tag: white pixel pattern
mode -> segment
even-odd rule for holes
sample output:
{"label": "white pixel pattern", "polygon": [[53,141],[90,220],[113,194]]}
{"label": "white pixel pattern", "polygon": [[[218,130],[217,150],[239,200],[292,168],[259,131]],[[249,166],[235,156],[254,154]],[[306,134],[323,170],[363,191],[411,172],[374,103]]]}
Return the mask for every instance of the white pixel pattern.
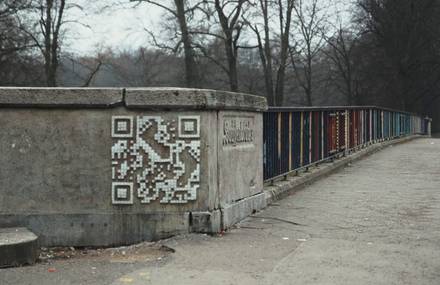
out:
{"label": "white pixel pattern", "polygon": [[133,136],[133,132],[132,134],[133,128],[132,129],[133,121],[133,117],[131,116],[113,116],[112,119],[112,128],[111,133],[113,138],[129,138]]}
{"label": "white pixel pattern", "polygon": [[112,183],[112,203],[114,204],[127,205],[133,204],[133,183],[123,182],[116,182]]}
{"label": "white pixel pattern", "polygon": [[[113,184],[124,182],[134,182],[134,190],[141,203],[150,203],[157,200],[161,203],[186,203],[197,199],[197,191],[200,185],[200,116],[179,116],[177,121],[166,121],[159,116],[138,116],[134,119],[130,116],[112,116],[112,134],[115,139],[111,150],[112,154],[112,176]],[[133,137],[129,138],[114,135],[113,129],[126,131],[117,120],[126,120],[130,122],[126,128],[132,128]],[[112,197],[113,204],[128,204],[126,203],[118,203],[118,197]],[[121,198],[127,198],[119,192]]]}
{"label": "white pixel pattern", "polygon": [[[200,116],[179,116],[178,121],[179,119],[179,127],[178,134],[180,138],[200,138]],[[196,126],[198,127],[194,127],[194,123]]]}

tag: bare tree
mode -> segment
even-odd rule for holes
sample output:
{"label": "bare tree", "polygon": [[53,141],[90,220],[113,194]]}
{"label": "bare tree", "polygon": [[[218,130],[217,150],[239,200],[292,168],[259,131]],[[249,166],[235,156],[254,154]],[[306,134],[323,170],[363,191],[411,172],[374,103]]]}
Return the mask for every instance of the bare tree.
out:
{"label": "bare tree", "polygon": [[258,24],[253,24],[248,21],[248,24],[255,34],[257,39],[258,48],[264,75],[265,82],[266,96],[268,100],[269,105],[275,105],[274,90],[273,73],[272,56],[272,52],[270,40],[271,32],[270,34],[269,11],[269,4],[268,0],[259,0],[255,5],[259,7],[261,15],[263,19],[263,28],[264,32],[263,37],[260,33],[260,30]]}
{"label": "bare tree", "polygon": [[166,72],[162,69],[170,64],[167,60],[167,55],[159,50],[149,50],[144,48],[140,48],[135,51],[126,51],[118,53],[117,55],[113,54],[109,55],[108,65],[112,71],[117,77],[119,81],[130,86],[150,86],[158,83],[159,75]]}
{"label": "bare tree", "polygon": [[180,0],[173,0],[171,4],[165,1],[143,0],[129,0],[133,2],[144,2],[159,7],[168,13],[171,17],[172,21],[175,21],[178,25],[178,31],[175,31],[176,39],[177,42],[174,47],[170,47],[169,45],[159,42],[153,32],[146,30],[151,36],[156,47],[166,50],[171,50],[176,54],[182,45],[183,47],[184,58],[185,64],[185,81],[187,87],[199,87],[199,79],[196,62],[196,56],[194,51],[192,37],[188,25],[188,19],[193,17],[194,13],[203,5],[205,1],[198,1],[191,5],[190,6],[190,1]]}
{"label": "bare tree", "polygon": [[0,20],[1,20],[12,15],[16,14],[17,12],[27,8],[30,6],[30,0],[4,0],[0,2]]}
{"label": "bare tree", "polygon": [[[106,62],[106,54],[99,52],[94,56],[76,57],[73,55],[68,57],[70,63],[68,67],[69,71],[81,82],[81,87],[88,87],[92,85],[94,81],[102,67]],[[62,69],[65,69],[65,63]],[[65,54],[64,57],[67,57]]]}
{"label": "bare tree", "polygon": [[27,8],[29,4],[25,1],[21,0],[7,0],[0,3],[0,60],[9,55],[32,47],[28,36],[23,34],[18,27],[18,23],[14,17],[16,13]]}
{"label": "bare tree", "polygon": [[284,95],[285,77],[287,62],[289,51],[290,32],[291,28],[292,20],[292,13],[295,6],[294,4],[295,0],[288,0],[286,4],[285,13],[283,10],[283,1],[278,0],[279,19],[280,31],[280,44],[279,67],[277,73],[275,100],[276,105],[282,105],[284,100]]}
{"label": "bare tree", "polygon": [[[387,97],[387,103],[393,107],[413,111],[419,109],[426,109],[435,99],[440,97],[440,51],[439,47],[440,43],[440,0],[358,0],[359,20],[363,29],[365,42],[369,40],[374,43],[374,50],[362,55],[366,57],[371,54],[369,61],[374,62],[379,54],[383,57],[380,63],[382,69],[387,68],[386,73],[377,78],[380,84],[389,86],[388,90],[380,90],[376,96]],[[378,81],[370,83],[378,86]],[[377,66],[370,66],[377,69]]]}
{"label": "bare tree", "polygon": [[56,75],[59,63],[59,57],[61,29],[63,22],[63,17],[66,6],[66,0],[46,0],[40,2],[39,10],[41,15],[40,24],[41,31],[44,37],[44,45],[42,45],[37,40],[36,44],[41,48],[45,61],[45,71],[47,83],[48,86],[57,86]]}
{"label": "bare tree", "polygon": [[25,22],[25,17],[22,18],[18,18],[20,22],[20,29],[30,37],[38,48],[43,56],[44,60],[44,67],[46,82],[46,86],[57,86],[57,79],[56,77],[59,64],[59,55],[61,43],[62,26],[65,22],[63,19],[66,7],[66,0],[33,0],[28,10],[28,13],[35,13],[38,20],[31,25]]}
{"label": "bare tree", "polygon": [[29,4],[27,8],[24,12],[16,14],[16,18],[19,23],[20,30],[32,39],[33,43],[38,49],[43,57],[45,78],[47,86],[57,86],[57,73],[59,66],[62,42],[66,32],[66,24],[79,23],[79,21],[66,18],[66,15],[69,10],[77,9],[82,10],[84,9],[73,0],[29,0]]}
{"label": "bare tree", "polygon": [[[346,101],[348,105],[359,105],[358,90],[359,79],[357,77],[356,66],[354,58],[354,53],[358,37],[341,25],[339,27],[333,36],[325,38],[328,45],[328,49],[323,49],[324,52],[336,68],[336,73],[339,78],[334,78],[335,86],[347,97]],[[338,82],[342,80],[342,87]]]}
{"label": "bare tree", "polygon": [[37,85],[41,85],[41,65],[38,58],[33,57],[32,51],[35,46],[31,38],[20,30],[16,15],[29,8],[30,4],[30,0],[4,0],[0,2],[0,85],[23,85],[28,84]]}
{"label": "bare tree", "polygon": [[220,24],[222,31],[228,68],[227,68],[231,91],[238,92],[238,78],[237,63],[239,44],[239,40],[243,27],[243,23],[240,19],[243,10],[243,6],[248,0],[226,1],[215,0],[215,8]]}
{"label": "bare tree", "polygon": [[[206,1],[204,8],[204,19],[199,26],[194,28],[191,32],[194,35],[198,36],[199,40],[195,45],[202,55],[210,60],[220,67],[225,72],[228,77],[230,90],[235,92],[238,91],[238,57],[239,49],[245,46],[240,46],[239,40],[244,27],[244,23],[242,19],[243,15],[246,11],[245,4],[249,2],[248,0],[216,0],[212,1]],[[224,58],[214,56],[213,51],[208,48],[212,44],[216,45],[215,41],[222,41],[224,48]],[[206,43],[206,38],[213,38],[215,42],[210,42]]]}
{"label": "bare tree", "polygon": [[[253,3],[263,21],[262,24],[254,24],[251,19],[247,20],[248,25],[256,35],[257,43],[264,74],[266,87],[266,92],[269,104],[278,106],[283,104],[284,98],[284,92],[286,68],[289,54],[289,48],[290,34],[292,22],[292,17],[294,6],[294,0],[279,0],[275,1],[263,0],[259,0]],[[270,19],[273,10],[275,10],[274,14],[277,16],[277,21],[278,31],[273,31]],[[273,53],[274,46],[278,46],[278,54],[275,59]],[[278,64],[277,68],[274,67],[274,62],[276,60]],[[274,72],[276,74],[275,85],[274,82]],[[276,38],[276,45],[274,43]]]}
{"label": "bare tree", "polygon": [[297,38],[294,45],[290,46],[290,55],[291,63],[300,86],[306,95],[307,103],[310,107],[313,103],[312,95],[313,91],[313,68],[314,60],[319,54],[324,43],[325,24],[326,16],[318,5],[318,0],[311,0],[306,3],[302,0],[297,0],[294,7],[295,15],[295,23],[298,28],[296,34]]}

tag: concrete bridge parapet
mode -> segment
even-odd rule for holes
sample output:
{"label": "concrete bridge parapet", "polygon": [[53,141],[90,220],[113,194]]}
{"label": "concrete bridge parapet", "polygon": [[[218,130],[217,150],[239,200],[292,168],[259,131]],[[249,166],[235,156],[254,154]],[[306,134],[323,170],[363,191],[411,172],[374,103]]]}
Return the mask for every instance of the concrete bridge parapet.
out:
{"label": "concrete bridge parapet", "polygon": [[40,243],[45,246],[103,246],[129,244],[145,240],[153,240],[191,231],[206,232],[220,231],[256,210],[263,208],[266,202],[263,190],[262,113],[268,108],[264,97],[210,90],[171,88],[98,89],[88,88],[75,89],[57,88],[0,88],[0,121],[2,128],[0,135],[0,227],[27,227],[40,237]]}

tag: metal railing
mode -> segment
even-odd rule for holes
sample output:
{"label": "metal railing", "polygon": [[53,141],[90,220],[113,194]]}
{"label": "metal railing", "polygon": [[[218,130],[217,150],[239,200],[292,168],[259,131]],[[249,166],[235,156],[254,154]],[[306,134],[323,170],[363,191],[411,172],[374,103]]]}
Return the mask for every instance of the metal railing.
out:
{"label": "metal railing", "polygon": [[271,181],[310,166],[342,155],[370,144],[414,134],[428,134],[430,119],[414,114],[390,109],[366,106],[359,107],[306,107],[302,108],[280,107],[269,108],[264,114],[263,120],[264,162],[264,181]]}

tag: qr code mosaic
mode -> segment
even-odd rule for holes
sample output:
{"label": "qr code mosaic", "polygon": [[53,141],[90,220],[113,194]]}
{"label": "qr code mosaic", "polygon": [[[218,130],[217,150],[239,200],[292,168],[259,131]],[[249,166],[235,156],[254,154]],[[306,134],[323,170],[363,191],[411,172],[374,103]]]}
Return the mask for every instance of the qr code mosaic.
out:
{"label": "qr code mosaic", "polygon": [[200,185],[200,116],[178,116],[176,120],[165,120],[159,116],[112,116],[112,135],[113,143],[111,151],[112,159],[112,204],[133,204],[133,195],[137,195],[141,203],[150,203],[157,200],[161,203],[186,203],[197,199],[197,191]]}

